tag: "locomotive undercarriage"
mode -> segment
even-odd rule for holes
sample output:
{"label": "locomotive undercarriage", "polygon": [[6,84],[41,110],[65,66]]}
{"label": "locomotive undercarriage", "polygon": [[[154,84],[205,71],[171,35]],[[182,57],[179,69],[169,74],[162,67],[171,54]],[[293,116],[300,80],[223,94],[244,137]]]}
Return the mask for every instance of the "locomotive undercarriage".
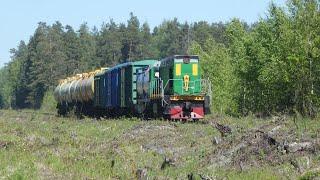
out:
{"label": "locomotive undercarriage", "polygon": [[144,119],[153,118],[162,118],[170,120],[181,120],[183,121],[192,120],[196,121],[200,119],[203,119],[205,114],[209,114],[210,113],[209,102],[209,97],[204,97],[203,100],[192,100],[192,98],[187,101],[185,100],[171,100],[170,96],[164,96],[164,99],[154,99],[150,101],[145,103],[145,108],[141,115]]}
{"label": "locomotive undercarriage", "polygon": [[163,114],[167,119],[176,120],[184,120],[182,121],[192,120],[197,121],[195,120],[203,119],[205,115],[210,113],[208,110],[210,109],[206,107],[209,106],[209,97],[205,97],[201,98],[194,96],[195,97],[185,96],[181,96],[177,98],[177,97],[172,98],[172,96],[165,96],[164,101],[164,105]]}

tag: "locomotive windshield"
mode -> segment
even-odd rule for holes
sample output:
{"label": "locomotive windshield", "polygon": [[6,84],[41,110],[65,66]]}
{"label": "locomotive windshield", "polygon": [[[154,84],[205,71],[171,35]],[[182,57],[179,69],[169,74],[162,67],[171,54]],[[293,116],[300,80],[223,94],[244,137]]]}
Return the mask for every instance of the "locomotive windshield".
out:
{"label": "locomotive windshield", "polygon": [[193,63],[197,63],[199,59],[198,56],[175,56],[175,62],[178,63],[182,63],[186,64]]}

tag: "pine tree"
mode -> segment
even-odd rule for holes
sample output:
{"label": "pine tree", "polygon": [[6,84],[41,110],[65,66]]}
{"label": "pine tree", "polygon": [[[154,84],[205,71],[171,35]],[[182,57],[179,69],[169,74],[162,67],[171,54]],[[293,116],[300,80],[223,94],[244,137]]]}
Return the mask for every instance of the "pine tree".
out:
{"label": "pine tree", "polygon": [[100,64],[103,66],[112,66],[117,64],[120,62],[122,54],[121,55],[122,42],[122,38],[121,33],[117,24],[111,19],[107,24],[103,25],[103,26],[99,34],[98,40],[97,55],[100,60]]}
{"label": "pine tree", "polygon": [[40,22],[36,30],[34,35],[32,36],[28,45],[29,52],[28,53],[28,57],[30,60],[30,72],[29,76],[32,80],[28,86],[30,92],[27,98],[27,103],[29,103],[32,108],[38,108],[41,106],[42,98],[46,89],[46,83],[48,82],[47,75],[45,75],[47,68],[46,66],[49,62],[51,58],[50,55],[50,45],[48,35],[49,28],[46,23]]}
{"label": "pine tree", "polygon": [[79,32],[78,30],[79,35],[79,39],[80,43],[79,47],[80,55],[80,61],[81,65],[80,68],[80,72],[88,70],[93,70],[100,66],[100,64],[97,59],[96,56],[96,44],[97,46],[95,39],[89,30],[89,28],[87,25],[87,23],[83,23],[80,27]]}
{"label": "pine tree", "polygon": [[202,48],[210,37],[212,37],[212,31],[210,25],[205,21],[200,21],[195,23],[194,23],[192,27],[191,26],[193,35],[192,39],[198,43]]}
{"label": "pine tree", "polygon": [[159,50],[160,54],[159,54],[162,58],[176,54],[182,54],[182,43],[180,42],[181,38],[181,26],[177,19],[175,18],[174,20],[170,21],[165,21],[159,26],[154,30],[154,37],[155,47]]}
{"label": "pine tree", "polygon": [[66,31],[64,34],[63,39],[64,52],[66,56],[66,58],[65,62],[61,62],[62,64],[57,65],[59,66],[63,69],[59,69],[62,71],[58,74],[61,75],[58,77],[62,78],[62,76],[72,75],[76,72],[74,71],[79,71],[81,64],[80,59],[81,53],[79,48],[80,44],[80,40],[77,34],[71,26],[68,25],[65,27]]}
{"label": "pine tree", "polygon": [[139,46],[141,42],[140,33],[140,23],[136,15],[135,17],[131,11],[130,15],[130,19],[128,20],[126,29],[124,35],[122,50],[122,59],[130,61],[135,60],[141,58],[141,52],[139,52]]}
{"label": "pine tree", "polygon": [[[29,68],[28,59],[28,50],[27,46],[24,41],[21,41],[17,49],[13,49],[11,50],[12,58],[13,58],[12,62],[17,62],[17,68],[15,74],[10,73],[11,78],[15,76],[15,79],[12,79],[11,82],[15,82],[15,86],[11,88],[13,89],[12,98],[14,102],[14,106],[13,104],[12,107],[17,108],[26,108],[30,105],[27,102],[27,95],[28,95],[30,91],[28,88],[28,83],[30,83],[30,79],[28,77]],[[12,69],[11,72],[13,71],[13,67],[9,68]]]}
{"label": "pine tree", "polygon": [[157,57],[156,54],[156,50],[152,44],[152,35],[150,31],[150,27],[149,27],[148,23],[144,23],[141,28],[140,38],[141,40],[139,47],[139,50],[138,50],[140,53],[139,57],[143,58],[144,59],[153,58]]}

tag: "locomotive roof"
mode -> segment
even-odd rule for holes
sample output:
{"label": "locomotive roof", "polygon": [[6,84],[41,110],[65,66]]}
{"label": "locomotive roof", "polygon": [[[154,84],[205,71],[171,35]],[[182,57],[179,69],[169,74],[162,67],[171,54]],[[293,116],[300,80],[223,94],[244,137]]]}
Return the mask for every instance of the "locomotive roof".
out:
{"label": "locomotive roof", "polygon": [[161,60],[162,61],[171,61],[175,59],[182,59],[186,58],[193,59],[198,59],[199,61],[199,56],[195,55],[174,55],[169,57],[168,57]]}

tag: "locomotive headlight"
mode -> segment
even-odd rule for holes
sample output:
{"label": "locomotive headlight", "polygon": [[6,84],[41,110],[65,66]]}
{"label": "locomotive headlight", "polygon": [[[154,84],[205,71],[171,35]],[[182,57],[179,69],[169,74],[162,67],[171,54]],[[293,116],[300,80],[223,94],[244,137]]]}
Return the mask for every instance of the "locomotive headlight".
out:
{"label": "locomotive headlight", "polygon": [[190,62],[190,58],[189,57],[185,57],[184,59],[183,57],[183,63],[185,64],[189,64]]}
{"label": "locomotive headlight", "polygon": [[155,77],[157,78],[161,77],[159,75],[159,72],[155,72]]}

